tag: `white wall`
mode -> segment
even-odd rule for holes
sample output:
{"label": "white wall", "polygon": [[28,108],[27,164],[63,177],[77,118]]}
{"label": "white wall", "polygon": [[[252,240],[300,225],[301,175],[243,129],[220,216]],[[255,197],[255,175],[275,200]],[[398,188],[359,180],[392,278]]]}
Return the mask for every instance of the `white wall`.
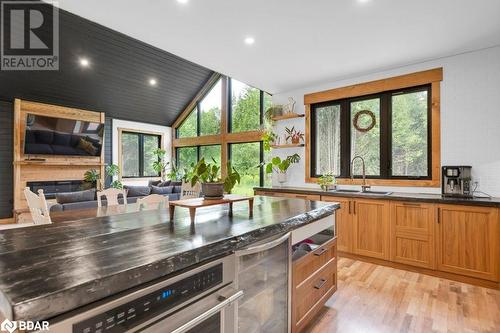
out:
{"label": "white wall", "polygon": [[[472,165],[474,179],[480,181],[480,190],[495,196],[500,196],[500,46],[492,48],[444,58],[345,80],[330,82],[311,87],[280,93],[273,96],[273,104],[286,104],[289,96],[293,97],[297,102],[295,109],[297,113],[304,113],[303,98],[304,94],[395,76],[438,67],[443,67],[444,77],[441,83],[441,165]],[[281,157],[297,152],[301,155],[302,159],[300,165],[291,166],[287,186],[318,186],[305,183],[304,156],[304,148],[287,149],[276,150],[272,153]],[[304,131],[304,117],[287,121],[278,122],[276,128],[277,133],[283,133],[285,126],[294,126]],[[384,188],[389,190],[418,192],[441,193],[439,188]]]}
{"label": "white wall", "polygon": [[[128,121],[117,119],[113,119],[112,128],[112,156],[113,164],[118,165],[118,130],[119,128],[150,132],[162,133],[164,142],[163,141],[164,148],[167,152],[166,156],[166,160],[171,163],[171,151],[172,145],[171,127],[136,122]],[[132,185],[147,185],[149,179],[145,178],[145,179],[138,181],[128,181],[124,180],[122,183]]]}

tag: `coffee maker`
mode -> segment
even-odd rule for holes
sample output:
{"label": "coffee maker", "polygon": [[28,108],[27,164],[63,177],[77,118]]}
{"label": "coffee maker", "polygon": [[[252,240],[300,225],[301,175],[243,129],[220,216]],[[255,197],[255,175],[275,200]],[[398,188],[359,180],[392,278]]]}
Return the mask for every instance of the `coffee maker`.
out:
{"label": "coffee maker", "polygon": [[448,197],[456,197],[471,198],[473,195],[473,191],[471,187],[472,183],[471,178],[471,166],[442,166],[442,195]]}

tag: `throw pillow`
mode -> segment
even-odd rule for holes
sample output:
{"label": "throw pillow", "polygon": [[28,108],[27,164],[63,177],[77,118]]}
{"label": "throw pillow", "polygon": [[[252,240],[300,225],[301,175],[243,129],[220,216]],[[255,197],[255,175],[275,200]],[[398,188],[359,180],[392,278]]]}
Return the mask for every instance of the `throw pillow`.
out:
{"label": "throw pillow", "polygon": [[89,189],[89,190],[73,192],[59,193],[58,192],[55,196],[56,198],[56,202],[60,204],[64,204],[78,202],[92,201],[96,200],[96,190],[94,189]]}
{"label": "throw pillow", "polygon": [[171,194],[173,190],[173,187],[169,186],[165,187],[152,186],[151,189],[151,193],[154,194],[161,194],[159,195]]}
{"label": "throw pillow", "polygon": [[134,197],[147,196],[151,194],[151,188],[148,186],[127,186],[127,185],[123,188],[127,190],[127,197]]}
{"label": "throw pillow", "polygon": [[154,186],[163,187],[170,186],[171,182],[170,180],[166,180],[168,181],[161,182],[157,185]]}

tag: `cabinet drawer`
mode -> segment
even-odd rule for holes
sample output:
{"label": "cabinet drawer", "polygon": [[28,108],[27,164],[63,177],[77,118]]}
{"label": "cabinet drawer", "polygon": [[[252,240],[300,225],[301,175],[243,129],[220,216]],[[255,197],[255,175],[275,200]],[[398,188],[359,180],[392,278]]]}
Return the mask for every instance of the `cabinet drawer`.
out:
{"label": "cabinet drawer", "polygon": [[316,201],[320,201],[321,199],[320,195],[311,195],[301,194],[287,193],[283,193],[283,195],[290,198],[294,198],[308,200]]}
{"label": "cabinet drawer", "polygon": [[294,262],[293,263],[293,285],[297,286],[305,280],[310,276],[314,274],[322,267],[331,260],[336,258],[336,239],[332,239],[319,247],[316,250],[309,253],[303,257]]}
{"label": "cabinet drawer", "polygon": [[294,299],[296,303],[293,307],[295,312],[294,316],[295,320],[295,325],[302,326],[301,321],[309,317],[311,309],[313,311],[318,308],[316,305],[325,295],[329,294],[336,289],[336,269],[337,261],[335,257],[329,261],[318,271],[307,279],[301,284],[296,287]]}

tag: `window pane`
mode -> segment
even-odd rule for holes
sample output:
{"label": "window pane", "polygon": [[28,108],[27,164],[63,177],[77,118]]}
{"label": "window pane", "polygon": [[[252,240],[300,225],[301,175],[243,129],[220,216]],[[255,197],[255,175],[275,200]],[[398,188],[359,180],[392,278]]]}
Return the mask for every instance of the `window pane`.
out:
{"label": "window pane", "polygon": [[216,161],[216,162],[220,167],[221,159],[221,145],[211,145],[209,146],[201,146],[200,149],[200,158],[204,158],[208,163],[213,163],[212,158]]}
{"label": "window pane", "polygon": [[153,169],[153,163],[158,160],[157,156],[153,152],[160,147],[159,143],[160,137],[155,135],[144,135],[144,151],[143,168],[144,172],[143,177],[155,177],[160,175]]}
{"label": "window pane", "polygon": [[[351,102],[351,159],[356,156],[360,156],[365,160],[366,168],[366,175],[371,175],[375,176],[380,175],[380,99],[377,98],[373,99]],[[355,116],[359,112],[364,110],[371,111],[375,117],[375,125],[371,130],[364,132],[357,129],[353,126]],[[364,114],[359,116],[358,123],[358,127],[362,129],[367,128],[372,123],[371,116]],[[362,175],[362,164],[360,160],[355,161],[354,175]]]}
{"label": "window pane", "polygon": [[260,162],[260,145],[259,141],[254,143],[232,144],[230,145],[231,153],[231,161],[233,166],[240,174],[241,178],[241,182],[234,187],[232,193],[246,195],[253,195],[253,187],[260,186],[260,171],[257,167]]}
{"label": "window pane", "polygon": [[134,133],[129,133],[123,132],[122,135],[122,177],[140,177],[139,168],[139,135]]}
{"label": "window pane", "polygon": [[243,83],[233,79],[231,79],[231,95],[232,100],[231,129],[232,132],[239,132],[253,130],[258,130],[260,127],[260,90],[249,86]]}
{"label": "window pane", "polygon": [[181,148],[177,148],[177,165],[179,170],[181,174],[185,174],[185,169],[190,170],[192,164],[196,164],[197,162],[197,147],[185,147]]}
{"label": "window pane", "polygon": [[215,86],[211,90],[203,99],[200,103],[200,135],[211,135],[220,133],[220,126],[222,95],[222,85],[220,79]]}
{"label": "window pane", "polygon": [[184,121],[178,129],[178,138],[191,137],[196,137],[197,135],[197,109],[195,108],[191,113]]}
{"label": "window pane", "polygon": [[[268,108],[269,109],[272,105],[272,96],[269,94],[264,92],[263,95],[263,108],[264,114]],[[267,120],[265,116],[264,119],[266,127],[266,128],[270,125]]]}
{"label": "window pane", "polygon": [[427,91],[415,92],[392,96],[392,175],[397,176],[428,176],[428,95]]}
{"label": "window pane", "polygon": [[316,173],[319,175],[331,173],[337,176],[340,175],[340,150],[341,152],[340,141],[341,136],[340,131],[341,125],[340,121],[341,109],[340,105],[332,105],[328,106],[315,108],[315,125],[316,133],[315,137],[316,147]]}

